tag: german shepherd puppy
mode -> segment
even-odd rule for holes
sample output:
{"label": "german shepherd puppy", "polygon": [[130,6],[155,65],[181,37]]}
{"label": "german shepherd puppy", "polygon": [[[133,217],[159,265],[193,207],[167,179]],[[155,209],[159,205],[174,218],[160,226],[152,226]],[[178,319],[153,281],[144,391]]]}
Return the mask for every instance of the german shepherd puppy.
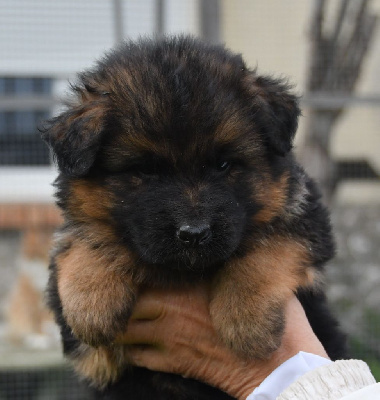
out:
{"label": "german shepherd puppy", "polygon": [[211,290],[210,313],[216,330],[225,344],[244,358],[265,358],[279,346],[284,328],[284,305],[293,292],[298,294],[314,330],[333,360],[343,355],[345,341],[327,307],[321,284],[324,264],[333,256],[334,248],[328,215],[315,185],[296,162],[291,150],[300,111],[297,98],[284,81],[260,75],[246,66],[240,55],[233,54],[221,46],[208,45],[192,38],[180,36],[168,38],[125,43],[99,61],[93,69],[79,75],[79,81],[73,88],[74,99],[65,111],[51,121],[42,136],[53,150],[60,172],[56,182],[58,203],[65,221],[57,235],[51,263],[48,290],[49,304],[61,329],[64,351],[79,374],[101,390],[108,399],[220,399],[229,397],[201,383],[172,375],[153,372],[128,366],[128,347],[114,344],[115,337],[125,330],[140,287],[182,287],[207,282]]}

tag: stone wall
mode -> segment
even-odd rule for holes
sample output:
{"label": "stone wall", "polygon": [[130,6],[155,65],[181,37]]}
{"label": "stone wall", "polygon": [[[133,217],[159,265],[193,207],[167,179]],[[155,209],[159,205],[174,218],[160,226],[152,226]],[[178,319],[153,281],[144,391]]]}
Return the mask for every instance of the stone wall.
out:
{"label": "stone wall", "polygon": [[[335,258],[327,267],[327,277],[326,281],[329,298],[344,329],[350,336],[365,344],[365,351],[370,353],[380,360],[380,205],[372,206],[341,206],[332,206],[332,218],[337,244],[337,254]],[[4,321],[9,305],[10,293],[15,287],[19,276],[26,273],[33,276],[31,283],[35,288],[40,289],[45,285],[47,260],[28,260],[25,250],[25,236],[14,230],[0,231],[0,267],[2,279],[0,281],[0,343],[5,331]],[[48,253],[46,247],[43,252]],[[37,278],[41,282],[34,282]]]}
{"label": "stone wall", "polygon": [[337,255],[327,268],[327,285],[329,297],[336,311],[342,325],[352,338],[360,342],[362,348],[380,360],[380,205],[346,206],[333,207],[332,218],[337,244]]}

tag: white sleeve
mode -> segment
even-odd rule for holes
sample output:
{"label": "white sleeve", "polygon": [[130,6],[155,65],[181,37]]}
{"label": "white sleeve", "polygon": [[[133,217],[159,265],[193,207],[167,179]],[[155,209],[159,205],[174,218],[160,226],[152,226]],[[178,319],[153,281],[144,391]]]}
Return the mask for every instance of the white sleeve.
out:
{"label": "white sleeve", "polygon": [[306,373],[315,369],[316,368],[332,363],[330,360],[313,354],[302,352],[299,353],[286,361],[271,373],[247,398],[247,400],[276,400],[281,393],[300,377]]}
{"label": "white sleeve", "polygon": [[363,388],[342,398],[341,400],[371,400],[380,399],[380,383],[377,383],[370,385]]}
{"label": "white sleeve", "polygon": [[358,360],[340,360],[325,366],[320,367],[305,374],[281,393],[276,400],[315,400],[319,399],[330,400],[351,400],[358,399],[362,400],[367,399],[373,400],[380,399],[380,385],[377,384],[368,366],[365,362]]}

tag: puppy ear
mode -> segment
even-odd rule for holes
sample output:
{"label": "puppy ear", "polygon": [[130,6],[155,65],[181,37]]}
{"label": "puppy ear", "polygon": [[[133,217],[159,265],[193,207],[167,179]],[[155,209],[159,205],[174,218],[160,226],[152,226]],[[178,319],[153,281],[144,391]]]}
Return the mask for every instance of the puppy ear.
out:
{"label": "puppy ear", "polygon": [[42,137],[52,149],[59,168],[62,173],[75,177],[84,176],[90,169],[94,162],[101,143],[102,134],[104,130],[106,115],[106,108],[104,100],[94,98],[90,99],[82,91],[80,100],[77,104],[69,106],[67,110],[58,116],[49,121],[46,127],[42,129]]}
{"label": "puppy ear", "polygon": [[301,114],[299,106],[299,101],[298,97],[290,92],[291,87],[284,80],[276,80],[269,77],[264,77],[255,75],[251,77],[250,92],[254,95],[255,113],[255,120],[267,143],[277,154],[284,156],[291,150],[293,141],[298,125],[298,118]]}

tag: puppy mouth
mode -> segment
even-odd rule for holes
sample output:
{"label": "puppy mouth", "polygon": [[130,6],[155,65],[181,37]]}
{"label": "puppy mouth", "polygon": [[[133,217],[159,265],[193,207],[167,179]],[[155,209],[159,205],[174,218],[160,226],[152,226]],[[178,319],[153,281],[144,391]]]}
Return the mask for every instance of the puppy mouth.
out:
{"label": "puppy mouth", "polygon": [[213,266],[219,259],[213,255],[213,259],[210,259],[210,257],[196,249],[186,249],[179,253],[176,259],[171,262],[168,260],[169,267],[174,268],[181,268],[181,269],[185,268],[191,270],[195,270],[209,268]]}
{"label": "puppy mouth", "polygon": [[207,232],[197,238],[183,240],[185,235],[182,235],[182,239],[178,239],[178,237],[174,240],[168,241],[167,245],[160,249],[156,247],[144,252],[139,256],[147,263],[157,267],[173,270],[186,270],[194,272],[201,272],[214,270],[222,263],[232,255],[237,246],[230,244],[232,243],[219,242],[212,234]]}
{"label": "puppy mouth", "polygon": [[210,255],[203,253],[193,249],[185,249],[175,254],[168,255],[165,259],[154,259],[150,262],[153,266],[167,269],[171,270],[182,271],[186,270],[190,272],[197,272],[201,273],[207,271],[211,271],[216,269],[218,265],[220,265],[226,257],[215,257],[214,253],[211,258]]}

